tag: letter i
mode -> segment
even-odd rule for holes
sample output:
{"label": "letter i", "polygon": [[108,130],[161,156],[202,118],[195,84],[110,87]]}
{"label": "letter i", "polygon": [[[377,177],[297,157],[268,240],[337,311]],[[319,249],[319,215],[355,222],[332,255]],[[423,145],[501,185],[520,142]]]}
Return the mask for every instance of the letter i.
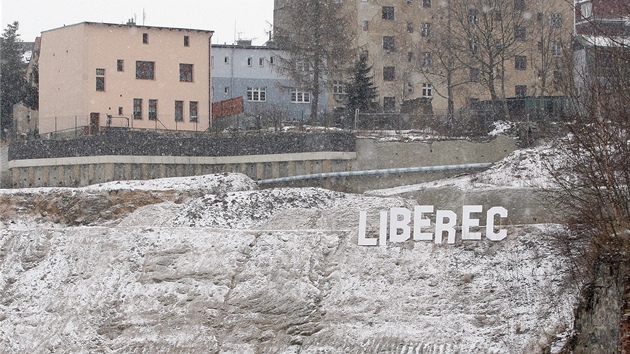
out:
{"label": "letter i", "polygon": [[386,245],[387,234],[388,228],[388,212],[386,211],[381,211],[380,214],[380,225],[379,242],[380,246],[385,247]]}

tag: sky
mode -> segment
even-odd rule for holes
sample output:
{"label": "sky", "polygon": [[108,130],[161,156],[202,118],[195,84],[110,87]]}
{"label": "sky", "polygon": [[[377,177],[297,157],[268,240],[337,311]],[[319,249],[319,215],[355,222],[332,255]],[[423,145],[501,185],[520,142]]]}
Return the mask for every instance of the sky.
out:
{"label": "sky", "polygon": [[235,38],[252,39],[254,44],[262,44],[267,40],[273,19],[273,0],[100,0],[0,0],[1,5],[2,31],[11,23],[17,20],[20,24],[18,33],[23,41],[32,42],[43,31],[82,22],[125,23],[133,17],[138,25],[198,29],[215,31],[212,42],[216,44],[232,44]]}

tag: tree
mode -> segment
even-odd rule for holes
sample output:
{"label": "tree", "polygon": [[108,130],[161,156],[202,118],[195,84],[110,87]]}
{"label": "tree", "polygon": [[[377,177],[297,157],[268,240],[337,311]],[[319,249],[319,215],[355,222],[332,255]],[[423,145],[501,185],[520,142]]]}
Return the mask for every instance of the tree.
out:
{"label": "tree", "polygon": [[353,118],[357,109],[362,112],[371,110],[372,104],[377,97],[377,89],[374,83],[373,76],[369,76],[373,68],[367,64],[367,56],[361,56],[352,69],[352,81],[346,86],[347,98],[347,106],[348,114],[350,114]]}
{"label": "tree", "polygon": [[352,49],[351,32],[348,28],[350,15],[344,14],[343,2],[332,0],[290,0],[276,6],[277,18],[282,18],[281,23],[275,24],[275,39],[280,49],[286,50],[288,56],[280,58],[276,66],[281,72],[289,76],[298,85],[299,89],[309,91],[311,105],[310,120],[317,120],[319,107],[319,99],[323,84],[327,77],[343,71],[343,65],[356,53]]}
{"label": "tree", "polygon": [[12,128],[12,111],[14,105],[23,101],[25,97],[26,80],[25,75],[26,66],[22,59],[22,41],[19,37],[18,31],[19,27],[19,22],[14,22],[7,26],[0,39],[0,46],[2,51],[1,72],[1,80],[0,84],[1,92],[0,129],[1,127],[0,135],[3,139],[7,137]]}

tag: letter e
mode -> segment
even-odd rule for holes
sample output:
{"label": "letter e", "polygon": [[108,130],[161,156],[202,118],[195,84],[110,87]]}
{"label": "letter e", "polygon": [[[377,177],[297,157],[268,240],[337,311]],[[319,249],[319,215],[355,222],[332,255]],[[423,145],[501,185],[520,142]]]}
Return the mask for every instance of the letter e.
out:
{"label": "letter e", "polygon": [[433,234],[429,232],[421,232],[423,227],[431,227],[431,220],[428,218],[423,218],[424,213],[434,213],[434,206],[423,205],[425,206],[414,206],[414,226],[413,233],[415,241],[429,241],[433,239]]}
{"label": "letter e", "polygon": [[479,219],[471,218],[471,213],[480,213],[483,209],[482,205],[472,205],[468,206],[464,205],[462,211],[462,240],[481,240],[481,232],[470,232],[470,227],[478,227],[480,224]]}

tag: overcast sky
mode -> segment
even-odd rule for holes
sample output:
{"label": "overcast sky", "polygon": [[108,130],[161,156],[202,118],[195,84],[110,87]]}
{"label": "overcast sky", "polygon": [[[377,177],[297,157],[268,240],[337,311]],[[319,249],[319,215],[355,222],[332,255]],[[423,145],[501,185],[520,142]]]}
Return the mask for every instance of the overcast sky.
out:
{"label": "overcast sky", "polygon": [[[106,0],[1,0],[2,32],[6,28],[7,24],[17,20],[20,24],[19,33],[23,41],[32,42],[43,31],[85,21],[113,23],[126,23],[128,19],[135,17],[137,24],[151,26],[176,27],[209,30],[214,30],[213,43],[233,43],[235,38],[253,39],[255,44],[263,44],[267,38],[266,32],[270,30],[273,19],[273,0]],[[145,15],[143,20],[143,10]]]}

